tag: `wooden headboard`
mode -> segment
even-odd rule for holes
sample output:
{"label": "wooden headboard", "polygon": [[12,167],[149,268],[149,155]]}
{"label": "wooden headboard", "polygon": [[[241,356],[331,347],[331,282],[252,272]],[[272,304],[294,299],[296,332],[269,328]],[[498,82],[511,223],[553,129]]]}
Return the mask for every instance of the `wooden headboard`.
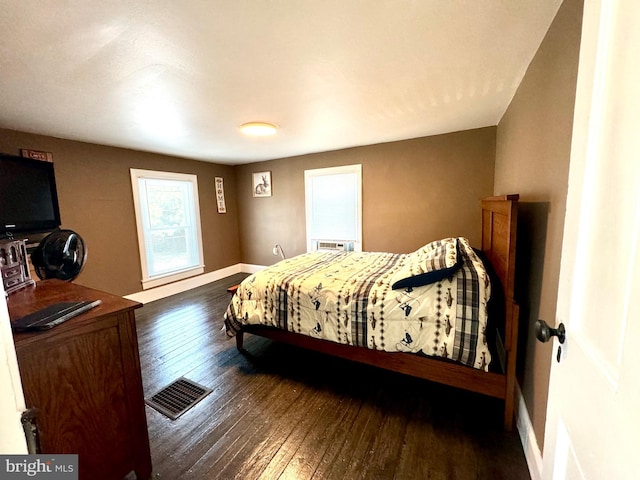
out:
{"label": "wooden headboard", "polygon": [[503,367],[506,371],[506,393],[505,426],[510,425],[513,405],[513,391],[515,383],[515,372],[518,337],[519,307],[514,298],[514,285],[516,253],[517,207],[519,194],[488,197],[482,201],[482,250],[491,263],[502,284],[504,296],[504,338],[498,336],[504,350],[498,352]]}
{"label": "wooden headboard", "polygon": [[515,258],[516,246],[517,206],[519,194],[490,197],[482,200],[482,250],[491,262],[503,286],[505,298],[513,299],[514,291]]}

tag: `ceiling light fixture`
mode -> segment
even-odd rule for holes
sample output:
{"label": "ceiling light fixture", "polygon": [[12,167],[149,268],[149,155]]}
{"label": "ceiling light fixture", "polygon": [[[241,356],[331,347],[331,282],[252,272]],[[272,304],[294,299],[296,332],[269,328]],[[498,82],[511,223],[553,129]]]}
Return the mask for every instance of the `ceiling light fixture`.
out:
{"label": "ceiling light fixture", "polygon": [[274,135],[276,132],[278,127],[275,124],[263,122],[250,122],[244,124],[240,126],[241,131],[246,135],[255,136],[265,136]]}

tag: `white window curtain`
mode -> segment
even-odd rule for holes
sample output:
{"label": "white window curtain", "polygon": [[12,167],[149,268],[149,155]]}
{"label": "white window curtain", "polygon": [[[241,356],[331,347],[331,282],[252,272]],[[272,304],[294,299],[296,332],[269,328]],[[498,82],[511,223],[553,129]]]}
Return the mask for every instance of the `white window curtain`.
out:
{"label": "white window curtain", "polygon": [[193,175],[131,169],[131,175],[143,276],[142,280],[143,288],[150,288],[204,272],[197,184],[197,177]]}
{"label": "white window curtain", "polygon": [[350,165],[346,166],[311,170],[305,170],[305,191],[307,238],[307,251],[315,250],[318,241],[353,242],[355,251],[362,251],[361,226],[362,209],[361,194],[361,165]]}

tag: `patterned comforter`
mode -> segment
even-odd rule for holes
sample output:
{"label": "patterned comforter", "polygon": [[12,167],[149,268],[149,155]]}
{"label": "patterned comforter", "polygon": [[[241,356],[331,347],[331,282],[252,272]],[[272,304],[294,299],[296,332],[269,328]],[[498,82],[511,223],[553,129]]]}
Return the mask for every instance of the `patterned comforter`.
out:
{"label": "patterned comforter", "polygon": [[491,360],[486,340],[487,304],[490,294],[489,277],[482,263],[465,238],[451,238],[431,243],[411,254],[401,254],[362,252],[312,252],[282,261],[245,279],[236,292],[225,314],[226,335],[232,337],[245,325],[261,324],[335,342],[391,352],[409,352],[445,358],[486,371]]}

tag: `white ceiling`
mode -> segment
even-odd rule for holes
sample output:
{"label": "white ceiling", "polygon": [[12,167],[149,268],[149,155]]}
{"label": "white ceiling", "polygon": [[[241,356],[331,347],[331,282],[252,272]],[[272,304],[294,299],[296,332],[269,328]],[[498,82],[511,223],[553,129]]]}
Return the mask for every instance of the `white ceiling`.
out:
{"label": "white ceiling", "polygon": [[[64,138],[222,163],[237,164],[495,125],[500,121],[562,0],[98,0],[2,0],[0,19],[0,127]],[[272,121],[281,127],[276,137],[245,138],[237,127],[249,121]]]}

